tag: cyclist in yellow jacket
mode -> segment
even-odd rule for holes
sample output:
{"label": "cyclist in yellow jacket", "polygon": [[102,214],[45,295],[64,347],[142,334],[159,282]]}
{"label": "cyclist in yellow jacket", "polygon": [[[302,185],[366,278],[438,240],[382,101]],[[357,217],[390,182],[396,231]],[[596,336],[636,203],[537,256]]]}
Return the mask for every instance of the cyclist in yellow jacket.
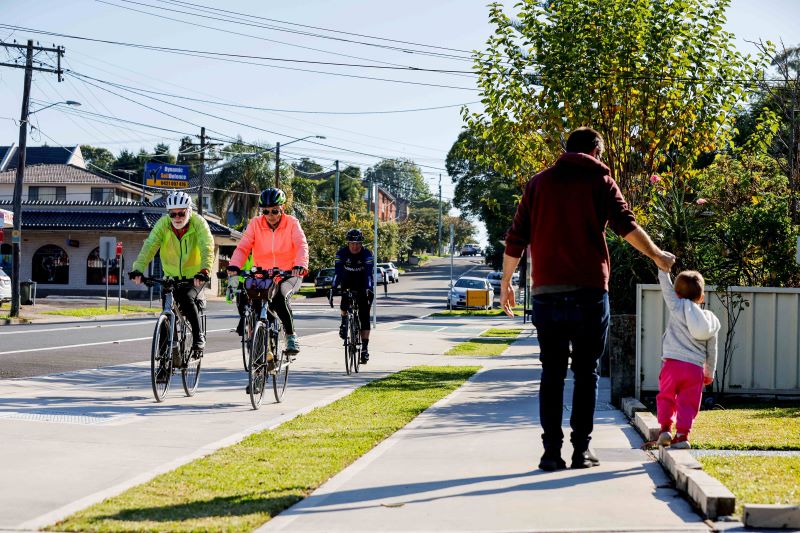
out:
{"label": "cyclist in yellow jacket", "polygon": [[192,199],[186,192],[177,191],[170,194],[166,201],[167,215],[158,220],[145,241],[139,254],[132,266],[130,276],[136,284],[140,284],[143,271],[159,251],[164,276],[181,279],[194,279],[193,285],[180,288],[173,293],[181,312],[188,320],[193,332],[193,349],[202,350],[205,346],[205,333],[201,328],[197,301],[205,301],[204,289],[209,277],[214,255],[213,237],[205,219],[192,211]]}

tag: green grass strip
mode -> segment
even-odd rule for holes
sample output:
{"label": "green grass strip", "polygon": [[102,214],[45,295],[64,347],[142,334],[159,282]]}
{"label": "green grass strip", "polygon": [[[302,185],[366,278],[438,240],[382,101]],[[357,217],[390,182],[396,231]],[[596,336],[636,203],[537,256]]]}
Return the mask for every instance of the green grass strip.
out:
{"label": "green grass strip", "polygon": [[337,401],[291,420],[274,429],[251,435],[238,444],[220,450],[77,513],[49,528],[56,531],[109,532],[195,532],[199,531],[242,532],[251,531],[305,497],[320,485],[401,428],[434,403],[458,388],[480,368],[475,366],[449,367],[422,366],[411,368],[372,382]]}
{"label": "green grass strip", "polygon": [[741,518],[744,504],[800,504],[800,457],[783,457],[779,456],[759,457],[736,456],[734,457],[702,457],[698,458],[705,471],[719,480],[735,494],[737,504],[735,513]]}
{"label": "green grass strip", "polygon": [[[474,309],[455,309],[453,310],[448,310],[434,313],[430,316],[439,317],[466,316],[480,316],[493,317],[506,316],[502,309],[492,309],[488,310]],[[520,308],[514,310],[515,316],[522,316],[524,311]]]}
{"label": "green grass strip", "polygon": [[515,339],[523,330],[522,328],[492,328],[482,333],[479,337],[496,337],[510,338]]}
{"label": "green grass strip", "polygon": [[453,347],[444,354],[446,355],[469,356],[499,356],[509,347],[512,341],[504,338],[478,338],[463,342]]}
{"label": "green grass strip", "polygon": [[153,307],[149,307],[130,305],[125,305],[121,306],[121,311],[117,312],[117,305],[109,305],[108,310],[104,307],[89,307],[65,309],[60,310],[44,311],[40,314],[81,317],[120,314],[143,313],[151,312],[158,313],[161,311],[160,303]]}
{"label": "green grass strip", "polygon": [[692,427],[691,437],[692,447],[706,449],[752,450],[800,450],[800,404],[793,402],[787,405],[742,404],[736,405],[728,405],[726,409],[704,410],[700,412]]}

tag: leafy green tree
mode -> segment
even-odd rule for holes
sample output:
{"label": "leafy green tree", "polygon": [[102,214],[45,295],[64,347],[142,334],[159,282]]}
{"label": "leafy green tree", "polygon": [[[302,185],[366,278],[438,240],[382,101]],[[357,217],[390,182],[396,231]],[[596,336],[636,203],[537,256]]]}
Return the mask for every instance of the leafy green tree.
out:
{"label": "leafy green tree", "polygon": [[475,64],[484,110],[477,113],[464,109],[464,118],[472,135],[490,145],[492,150],[480,150],[474,157],[500,175],[515,177],[520,184],[550,163],[562,152],[568,131],[589,124],[603,135],[607,144],[604,159],[631,205],[637,205],[648,196],[650,175],[668,170],[679,182],[685,178],[700,155],[726,146],[732,132],[733,110],[745,93],[744,81],[756,75],[760,65],[735,50],[733,35],[722,29],[729,0],[640,0],[619,2],[604,0],[555,0],[545,2],[521,1],[517,20],[512,20],[497,2],[490,5],[490,20],[495,29],[484,50],[476,55]]}
{"label": "leafy green tree", "polygon": [[251,146],[238,142],[225,147],[227,165],[214,178],[214,190],[212,194],[212,204],[215,212],[221,215],[231,212],[235,221],[246,221],[256,214],[260,191],[274,185],[273,155],[268,151],[263,151],[258,155],[252,155],[255,149]]}
{"label": "leafy green tree", "polygon": [[115,157],[110,151],[104,148],[87,145],[81,145],[80,148],[88,169],[96,172],[98,168],[107,172],[112,172],[115,161]]}
{"label": "leafy green tree", "polygon": [[170,151],[170,146],[164,143],[158,143],[154,148],[153,153],[150,157],[150,161],[155,162],[166,164],[176,164],[176,158]]}
{"label": "leafy green tree", "polygon": [[366,171],[366,180],[372,183],[376,183],[396,197],[414,201],[425,199],[432,195],[420,169],[413,161],[402,159],[385,159]]}
{"label": "leafy green tree", "polygon": [[445,216],[443,219],[443,231],[442,235],[443,239],[443,251],[446,251],[446,243],[449,239],[449,227],[453,224],[454,232],[454,245],[457,250],[461,248],[464,244],[474,242],[476,238],[477,229],[473,223],[463,217],[457,216]]}
{"label": "leafy green tree", "polygon": [[307,178],[324,171],[323,167],[314,161],[308,158],[302,158],[299,162],[293,163],[292,166],[296,173],[302,176]]}

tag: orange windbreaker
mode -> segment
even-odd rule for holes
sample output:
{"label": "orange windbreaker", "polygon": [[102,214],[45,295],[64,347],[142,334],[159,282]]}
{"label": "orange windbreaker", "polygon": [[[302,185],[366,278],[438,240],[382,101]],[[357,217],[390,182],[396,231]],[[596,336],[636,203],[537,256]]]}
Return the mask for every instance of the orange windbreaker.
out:
{"label": "orange windbreaker", "polygon": [[240,267],[244,265],[250,253],[253,253],[253,265],[265,269],[277,267],[283,270],[290,270],[295,266],[308,267],[309,253],[307,240],[298,220],[291,215],[283,214],[280,222],[275,230],[269,227],[265,216],[261,215],[251,219],[230,261],[230,265]]}

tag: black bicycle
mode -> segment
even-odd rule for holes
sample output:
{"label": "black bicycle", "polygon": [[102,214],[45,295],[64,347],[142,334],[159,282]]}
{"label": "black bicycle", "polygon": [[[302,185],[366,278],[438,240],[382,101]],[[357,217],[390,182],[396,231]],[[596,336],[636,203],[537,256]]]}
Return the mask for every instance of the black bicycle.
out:
{"label": "black bicycle", "polygon": [[[349,376],[352,372],[358,373],[360,368],[361,346],[361,326],[358,310],[358,302],[355,291],[351,289],[342,289],[342,298],[346,297],[348,304],[346,310],[346,337],[343,343],[345,355],[345,366],[346,372]],[[333,289],[329,290],[329,304],[333,308]]]}
{"label": "black bicycle", "polygon": [[226,274],[224,277],[228,279],[228,284],[226,289],[228,300],[235,301],[238,310],[239,303],[243,298],[245,303],[243,307],[242,324],[241,348],[243,365],[245,372],[249,372],[250,356],[250,350],[253,330],[255,326],[255,318],[252,304],[248,297],[244,287],[244,283],[240,283],[238,275],[230,277]]}
{"label": "black bicycle", "polygon": [[[286,337],[281,320],[270,306],[272,298],[279,285],[280,281],[292,276],[292,272],[275,269],[263,270],[255,266],[251,272],[241,272],[236,275],[244,278],[244,289],[247,293],[248,301],[245,307],[245,317],[249,311],[251,317],[255,317],[254,307],[260,305],[259,317],[252,320],[252,332],[243,350],[249,353],[246,369],[248,373],[248,391],[253,409],[259,409],[271,374],[275,401],[281,402],[288,382],[289,368],[294,359],[285,351]],[[234,276],[229,277],[226,272],[221,272],[216,275],[222,279],[228,277],[229,282]]]}
{"label": "black bicycle", "polygon": [[[163,402],[170,387],[171,376],[180,368],[183,387],[187,396],[192,396],[196,393],[199,383],[203,350],[193,350],[193,331],[186,318],[182,315],[173,295],[174,289],[194,285],[194,279],[152,278],[141,276],[143,283],[149,287],[161,285],[164,298],[163,309],[157,320],[153,336],[151,352],[151,384],[156,402]],[[202,330],[206,331],[206,318],[204,306],[198,305]]]}

